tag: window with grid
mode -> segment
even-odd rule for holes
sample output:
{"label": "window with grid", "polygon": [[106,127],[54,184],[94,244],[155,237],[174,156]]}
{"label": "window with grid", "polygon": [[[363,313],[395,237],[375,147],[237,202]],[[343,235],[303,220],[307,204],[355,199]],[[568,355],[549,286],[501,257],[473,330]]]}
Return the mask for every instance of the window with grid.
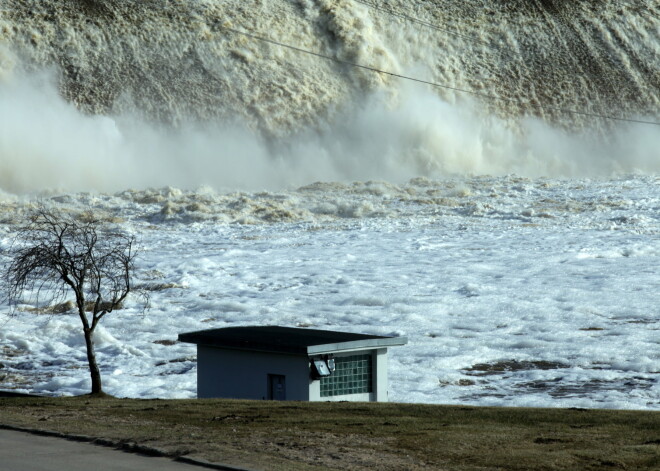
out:
{"label": "window with grid", "polygon": [[371,354],[364,354],[335,358],[335,371],[329,376],[320,378],[320,393],[321,397],[325,397],[350,394],[368,393],[373,391],[372,386],[372,358]]}

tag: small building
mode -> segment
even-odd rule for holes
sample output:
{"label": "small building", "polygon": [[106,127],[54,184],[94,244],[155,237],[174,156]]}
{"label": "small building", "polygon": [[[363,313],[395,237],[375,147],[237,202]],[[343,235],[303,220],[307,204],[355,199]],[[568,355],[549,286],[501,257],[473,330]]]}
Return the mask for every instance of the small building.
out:
{"label": "small building", "polygon": [[180,334],[179,341],[197,344],[198,398],[229,398],[316,401],[377,401],[384,402],[388,401],[387,348],[408,343],[406,337],[391,337],[301,328],[270,326],[251,326],[214,329]]}

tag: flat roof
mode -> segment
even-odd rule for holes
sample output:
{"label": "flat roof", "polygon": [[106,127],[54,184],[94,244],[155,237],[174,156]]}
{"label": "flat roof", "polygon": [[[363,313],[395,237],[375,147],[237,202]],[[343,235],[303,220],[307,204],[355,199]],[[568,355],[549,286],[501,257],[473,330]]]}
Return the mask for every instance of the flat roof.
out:
{"label": "flat roof", "polygon": [[407,337],[381,336],[312,329],[274,326],[246,326],[242,327],[231,327],[198,331],[179,334],[179,341],[221,348],[294,354],[309,355],[330,353],[344,351],[383,348],[391,346],[403,345],[407,343]]}

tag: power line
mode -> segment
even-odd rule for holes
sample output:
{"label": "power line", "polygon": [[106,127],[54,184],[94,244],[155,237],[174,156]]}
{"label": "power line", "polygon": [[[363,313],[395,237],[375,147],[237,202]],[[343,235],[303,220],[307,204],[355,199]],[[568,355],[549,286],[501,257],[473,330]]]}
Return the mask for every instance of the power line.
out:
{"label": "power line", "polygon": [[[431,23],[396,11],[390,8],[384,7],[365,0],[353,0],[354,2],[362,4],[373,9],[381,11],[396,17],[410,21],[435,30],[443,32],[472,41],[475,41],[474,37],[455,32],[449,29],[439,27]],[[484,40],[479,41],[486,44]]]}
{"label": "power line", "polygon": [[[439,27],[436,25],[412,16],[400,13],[393,9],[375,4],[373,1],[359,0],[352,0],[355,2],[385,13],[426,27],[474,42],[477,42],[493,48],[502,54],[510,57],[517,56],[522,58],[522,54],[520,52],[510,48],[506,48],[498,44],[492,44],[485,40],[476,37],[458,33],[449,29]],[[525,61],[522,67],[526,67]],[[572,69],[577,67],[569,67]],[[538,5],[535,6],[539,9]]]}
{"label": "power line", "polygon": [[[515,98],[508,98],[442,84],[387,71],[373,67],[364,65],[334,57],[277,41],[251,32],[239,30],[225,26],[219,26],[220,29],[236,34],[296,51],[318,57],[338,63],[398,78],[458,92],[465,93],[484,98],[508,102],[522,103],[522,100]],[[526,104],[540,109],[556,111],[564,113],[624,122],[655,125],[660,126],[660,122],[649,121],[605,115],[596,113],[530,103]]]}

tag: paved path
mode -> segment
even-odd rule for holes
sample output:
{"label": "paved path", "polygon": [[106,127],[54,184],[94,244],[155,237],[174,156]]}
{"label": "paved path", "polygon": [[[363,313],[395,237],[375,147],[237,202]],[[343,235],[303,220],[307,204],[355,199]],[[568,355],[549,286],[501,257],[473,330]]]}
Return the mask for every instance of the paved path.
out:
{"label": "paved path", "polygon": [[0,471],[101,471],[199,471],[205,468],[176,462],[167,458],[142,456],[88,443],[76,442],[60,438],[35,435],[27,433],[0,429]]}

